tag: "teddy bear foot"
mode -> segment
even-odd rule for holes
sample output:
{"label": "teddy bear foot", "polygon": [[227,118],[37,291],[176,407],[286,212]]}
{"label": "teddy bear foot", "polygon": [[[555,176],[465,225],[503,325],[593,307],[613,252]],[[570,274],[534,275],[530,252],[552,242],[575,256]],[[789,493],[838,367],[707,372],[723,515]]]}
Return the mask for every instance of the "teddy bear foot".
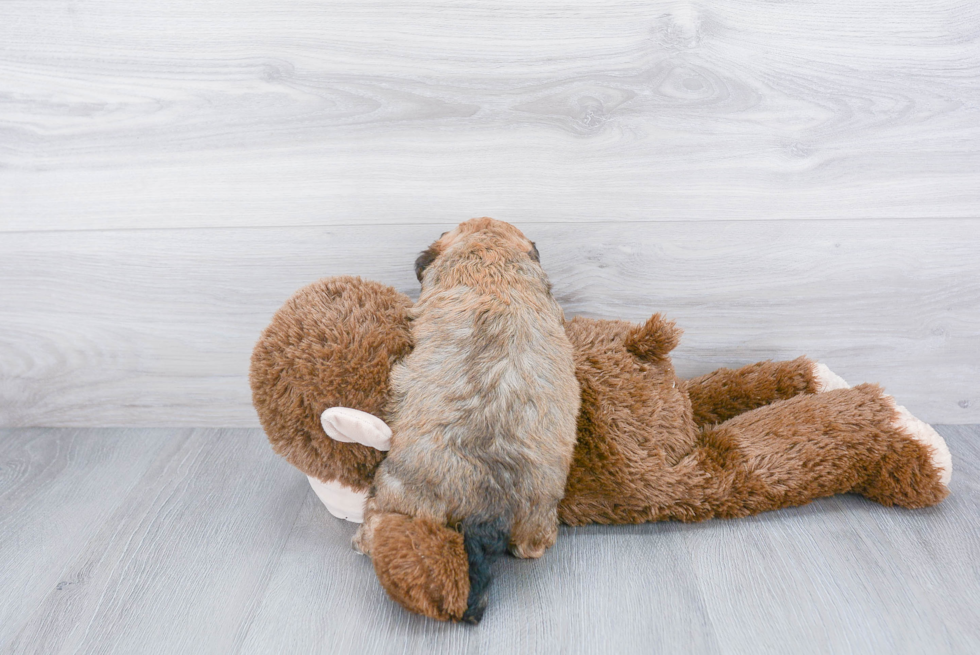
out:
{"label": "teddy bear foot", "polygon": [[813,374],[817,387],[817,392],[824,392],[839,389],[846,389],[851,386],[843,379],[832,371],[824,364],[820,363],[816,363]]}
{"label": "teddy bear foot", "polygon": [[867,479],[854,490],[870,499],[888,506],[896,505],[912,509],[932,506],[940,502],[950,494],[949,486],[952,470],[952,461],[949,449],[942,438],[931,426],[915,417],[905,408],[897,404],[892,396],[881,394],[880,399],[884,404],[878,406],[888,410],[890,415],[873,430],[868,433],[882,450],[878,461],[866,465]]}
{"label": "teddy bear foot", "polygon": [[307,476],[310,484],[319,499],[333,516],[355,523],[362,523],[364,519],[364,506],[367,499],[367,493],[357,491],[337,481],[322,481],[311,476]]}
{"label": "teddy bear foot", "polygon": [[940,481],[943,486],[948,488],[952,471],[952,461],[951,454],[943,438],[928,424],[915,417],[905,407],[895,403],[896,417],[893,423],[895,427],[916,441],[925,446],[930,453],[933,466],[940,472]]}

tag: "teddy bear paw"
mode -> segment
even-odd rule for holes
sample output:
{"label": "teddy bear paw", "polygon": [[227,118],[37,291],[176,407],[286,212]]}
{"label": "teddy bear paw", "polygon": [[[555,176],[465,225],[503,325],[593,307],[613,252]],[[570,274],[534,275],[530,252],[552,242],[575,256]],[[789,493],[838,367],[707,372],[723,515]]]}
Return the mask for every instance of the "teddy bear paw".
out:
{"label": "teddy bear paw", "polygon": [[951,454],[943,438],[928,424],[915,417],[903,406],[896,404],[896,414],[894,426],[928,448],[931,454],[933,466],[940,471],[940,481],[947,489],[951,478],[952,468]]}
{"label": "teddy bear paw", "polygon": [[307,476],[310,484],[319,499],[333,516],[355,523],[362,523],[364,516],[364,506],[367,499],[367,493],[357,491],[337,481],[323,481],[311,476]]}
{"label": "teddy bear paw", "polygon": [[850,385],[843,379],[832,371],[824,364],[820,363],[816,363],[814,370],[814,377],[817,387],[817,392],[822,392],[850,388]]}
{"label": "teddy bear paw", "polygon": [[390,447],[392,432],[386,423],[379,418],[371,414],[351,408],[339,407],[332,407],[325,410],[321,416],[321,425],[328,436],[337,441],[348,443],[358,443],[382,451],[388,451]]}

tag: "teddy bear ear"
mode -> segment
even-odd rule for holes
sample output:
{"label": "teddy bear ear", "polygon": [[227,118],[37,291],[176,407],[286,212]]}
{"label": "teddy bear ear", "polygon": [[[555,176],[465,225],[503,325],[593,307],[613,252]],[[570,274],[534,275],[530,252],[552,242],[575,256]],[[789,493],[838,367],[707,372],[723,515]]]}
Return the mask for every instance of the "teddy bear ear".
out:
{"label": "teddy bear ear", "polygon": [[642,325],[637,325],[630,329],[626,336],[625,343],[627,350],[639,358],[650,361],[666,359],[669,353],[678,345],[682,331],[676,324],[658,313],[654,315]]}
{"label": "teddy bear ear", "polygon": [[530,258],[536,262],[540,262],[540,258],[538,248],[537,250],[536,245],[534,242],[531,242],[532,249],[527,253],[530,257]]}

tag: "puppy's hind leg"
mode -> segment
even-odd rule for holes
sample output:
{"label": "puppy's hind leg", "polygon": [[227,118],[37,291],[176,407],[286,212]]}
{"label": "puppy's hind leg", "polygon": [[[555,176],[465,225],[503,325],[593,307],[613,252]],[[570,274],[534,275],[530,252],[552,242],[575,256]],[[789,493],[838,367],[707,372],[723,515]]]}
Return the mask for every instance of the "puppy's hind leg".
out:
{"label": "puppy's hind leg", "polygon": [[374,498],[369,498],[365,504],[364,519],[352,539],[352,545],[355,551],[361,554],[367,555],[371,555],[373,538],[376,527],[383,514],[378,511],[377,504]]}
{"label": "puppy's hind leg", "polygon": [[536,559],[542,556],[546,550],[555,544],[558,534],[558,520],[557,505],[551,504],[545,508],[537,507],[530,507],[526,512],[516,516],[512,529],[509,550],[515,557]]}

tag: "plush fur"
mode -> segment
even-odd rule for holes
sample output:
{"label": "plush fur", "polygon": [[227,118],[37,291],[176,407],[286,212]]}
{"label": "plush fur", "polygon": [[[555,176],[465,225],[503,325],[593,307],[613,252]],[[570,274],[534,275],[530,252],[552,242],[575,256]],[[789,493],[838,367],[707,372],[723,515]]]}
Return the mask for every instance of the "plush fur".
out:
{"label": "plush fur", "polygon": [[[685,382],[677,378],[668,357],[681,332],[658,314],[644,324],[576,318],[566,324],[581,393],[576,446],[558,516],[567,524],[630,523],[668,519],[687,521],[739,516],[805,503],[822,496],[853,491],[883,504],[915,508],[939,503],[948,493],[948,450],[918,433],[879,386],[866,385],[823,392],[815,363],[803,357],[787,362],[766,362],[732,370],[724,369]],[[409,352],[407,299],[382,286],[350,278],[323,281],[297,294],[279,313],[257,346],[252,368],[253,396],[273,447],[306,474],[367,488],[383,453],[356,454],[340,448],[321,431],[315,419],[317,410],[333,405],[364,409],[384,419],[390,364]],[[408,609],[439,619],[463,619],[460,597],[469,595],[469,564],[460,533],[441,526],[423,529],[401,522],[376,539],[372,557],[381,582],[392,597]],[[427,538],[413,537],[420,530]]]}
{"label": "plush fur", "polygon": [[319,417],[329,407],[343,406],[361,410],[387,420],[390,367],[410,352],[412,347],[408,316],[413,303],[408,297],[387,286],[353,277],[323,279],[297,291],[274,316],[253,350],[250,373],[253,403],[274,450],[306,474],[325,481],[336,480],[357,490],[367,490],[385,453],[359,444],[338,442],[325,436]]}
{"label": "plush fur", "polygon": [[470,603],[470,573],[463,535],[435,521],[393,513],[378,517],[375,528],[376,542],[372,559],[380,582],[391,597],[405,607],[409,607],[422,614],[441,620],[463,620]]}
{"label": "plush fur", "polygon": [[723,368],[688,381],[687,386],[692,405],[694,421],[698,427],[722,423],[735,416],[778,400],[783,400],[805,393],[815,393],[821,390],[814,376],[813,363],[804,356],[794,360],[778,362],[767,361],[749,365],[736,370]]}

